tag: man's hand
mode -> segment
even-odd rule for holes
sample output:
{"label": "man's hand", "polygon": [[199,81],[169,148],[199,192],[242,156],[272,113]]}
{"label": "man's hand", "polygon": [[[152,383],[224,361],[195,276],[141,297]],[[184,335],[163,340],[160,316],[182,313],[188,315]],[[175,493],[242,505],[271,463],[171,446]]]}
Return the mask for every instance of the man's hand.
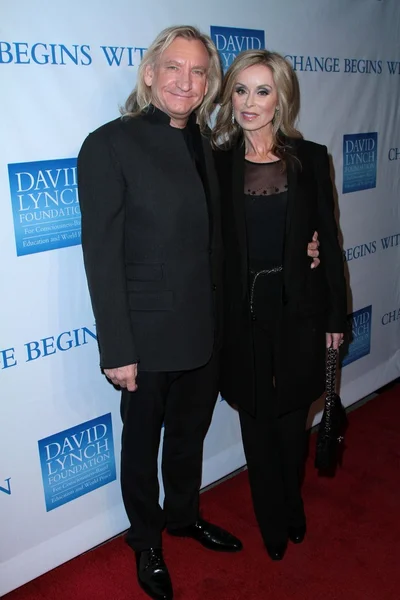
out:
{"label": "man's hand", "polygon": [[320,244],[318,240],[318,234],[315,230],[312,240],[313,241],[308,244],[308,248],[307,255],[312,258],[313,258],[313,262],[311,264],[310,268],[312,269],[316,268],[320,264],[319,253],[318,248]]}
{"label": "man's hand", "polygon": [[338,349],[341,344],[342,346],[344,334],[342,333],[326,333],[326,346],[327,348],[331,348],[331,347],[336,350]]}
{"label": "man's hand", "polygon": [[122,388],[126,388],[128,391],[133,392],[137,390],[136,377],[137,379],[137,364],[133,364],[121,367],[112,369],[104,369],[104,372],[107,378],[110,379],[113,384]]}

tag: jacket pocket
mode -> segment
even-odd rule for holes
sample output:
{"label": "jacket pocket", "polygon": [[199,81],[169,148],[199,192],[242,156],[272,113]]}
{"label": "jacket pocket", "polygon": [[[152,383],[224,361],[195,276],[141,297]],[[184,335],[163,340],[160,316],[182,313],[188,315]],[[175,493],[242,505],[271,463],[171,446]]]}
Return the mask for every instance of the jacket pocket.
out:
{"label": "jacket pocket", "polygon": [[130,263],[126,265],[126,276],[128,280],[135,281],[150,282],[157,281],[161,281],[164,277],[164,265],[160,263]]}
{"label": "jacket pocket", "polygon": [[132,311],[169,311],[173,310],[173,305],[174,295],[172,291],[168,290],[164,290],[160,291],[129,291],[129,306]]}

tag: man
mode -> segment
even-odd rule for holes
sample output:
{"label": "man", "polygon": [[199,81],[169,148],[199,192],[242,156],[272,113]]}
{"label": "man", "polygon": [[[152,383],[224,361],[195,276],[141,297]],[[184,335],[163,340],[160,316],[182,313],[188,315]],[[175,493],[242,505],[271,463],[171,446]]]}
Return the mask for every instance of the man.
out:
{"label": "man", "polygon": [[[211,418],[217,395],[222,304],[221,287],[222,256],[218,188],[210,145],[203,133],[221,85],[218,53],[211,40],[192,27],[173,27],[163,31],[149,48],[139,68],[137,86],[127,101],[124,116],[98,129],[85,140],[78,159],[79,190],[82,216],[82,242],[86,272],[97,327],[101,366],[109,380],[122,388],[121,414],[123,421],[121,468],[122,494],[130,525],[126,540],[136,553],[138,581],[144,591],[153,599],[170,599],[173,595],[169,574],[163,559],[161,533],[165,526],[171,535],[193,538],[211,550],[238,551],[243,547],[238,538],[200,518],[199,509],[203,443]],[[165,497],[163,510],[158,503],[157,459],[161,430],[164,423],[162,469]]]}

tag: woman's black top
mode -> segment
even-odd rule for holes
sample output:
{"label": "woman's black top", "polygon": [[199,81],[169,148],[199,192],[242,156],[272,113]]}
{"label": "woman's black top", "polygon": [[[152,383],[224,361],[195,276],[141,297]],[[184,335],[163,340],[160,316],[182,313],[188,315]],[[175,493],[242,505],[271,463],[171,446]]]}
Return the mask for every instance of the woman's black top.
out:
{"label": "woman's black top", "polygon": [[286,211],[287,195],[287,181],[286,172],[282,170],[281,160],[269,163],[255,163],[245,160],[245,202],[248,244],[248,255],[251,268],[260,264],[265,268],[282,265],[282,258]]}
{"label": "woman's black top", "polygon": [[282,273],[264,274],[259,272],[282,266],[283,256],[283,246],[286,216],[287,194],[287,180],[286,171],[282,169],[281,160],[269,163],[255,163],[245,160],[245,180],[244,187],[249,269],[250,301],[253,319],[265,324],[272,322],[270,318],[272,312],[276,320],[276,311],[281,304],[282,290]]}

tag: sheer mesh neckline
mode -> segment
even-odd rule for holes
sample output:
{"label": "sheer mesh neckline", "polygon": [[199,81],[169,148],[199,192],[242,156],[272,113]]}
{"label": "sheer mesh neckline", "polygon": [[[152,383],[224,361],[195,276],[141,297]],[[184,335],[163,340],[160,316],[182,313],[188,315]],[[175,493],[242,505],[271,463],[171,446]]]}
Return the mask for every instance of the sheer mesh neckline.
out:
{"label": "sheer mesh neckline", "polygon": [[267,163],[255,163],[246,159],[245,160],[244,194],[251,196],[269,196],[279,194],[286,192],[288,187],[287,182],[287,176],[286,171],[282,169],[282,161],[280,160]]}

